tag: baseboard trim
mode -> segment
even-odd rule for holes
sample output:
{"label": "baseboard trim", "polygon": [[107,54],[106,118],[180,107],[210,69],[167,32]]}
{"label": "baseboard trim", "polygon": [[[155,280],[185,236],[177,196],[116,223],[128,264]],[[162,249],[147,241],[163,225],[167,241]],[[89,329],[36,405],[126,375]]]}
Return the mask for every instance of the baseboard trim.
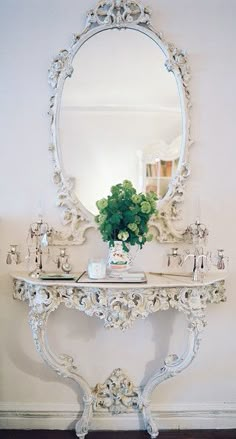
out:
{"label": "baseboard trim", "polygon": [[[160,430],[183,429],[231,429],[236,428],[236,404],[212,404],[161,405],[157,404],[152,406],[152,411],[158,422]],[[77,405],[65,404],[30,404],[0,403],[0,429],[52,429],[65,430],[74,428],[76,421],[79,417],[81,412]],[[96,412],[91,425],[91,430],[140,430],[145,429],[141,415],[137,413],[131,413],[115,416],[105,412]]]}

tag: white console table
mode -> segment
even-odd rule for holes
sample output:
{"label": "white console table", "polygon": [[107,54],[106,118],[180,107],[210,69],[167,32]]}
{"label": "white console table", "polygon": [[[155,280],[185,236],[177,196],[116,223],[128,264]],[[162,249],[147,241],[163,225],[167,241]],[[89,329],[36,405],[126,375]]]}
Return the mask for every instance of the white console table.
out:
{"label": "white console table", "polygon": [[[188,367],[196,355],[199,347],[201,333],[206,325],[206,309],[208,304],[225,302],[225,296],[224,279],[216,274],[206,276],[204,283],[194,282],[188,277],[147,275],[147,284],[84,283],[69,281],[45,281],[33,279],[23,273],[14,273],[13,277],[14,281],[14,298],[24,301],[28,301],[30,309],[29,318],[35,344],[37,350],[45,362],[60,375],[73,380],[79,385],[83,392],[84,407],[82,416],[76,424],[76,435],[81,439],[88,433],[89,423],[94,412],[99,409],[105,409],[115,414],[124,413],[133,409],[142,411],[146,428],[152,439],[156,438],[159,434],[157,425],[152,416],[150,408],[150,401],[153,390],[165,380],[181,372]],[[55,355],[48,345],[46,334],[48,316],[62,304],[69,308],[73,308],[92,316],[102,319],[106,328],[116,328],[124,330],[132,326],[137,318],[146,318],[151,313],[172,308],[184,313],[188,321],[189,335],[187,349],[180,358],[174,354],[168,356],[164,361],[163,367],[148,379],[144,387],[135,387],[124,371],[116,368],[103,384],[98,384],[92,389],[81,375],[72,358],[66,355]]]}

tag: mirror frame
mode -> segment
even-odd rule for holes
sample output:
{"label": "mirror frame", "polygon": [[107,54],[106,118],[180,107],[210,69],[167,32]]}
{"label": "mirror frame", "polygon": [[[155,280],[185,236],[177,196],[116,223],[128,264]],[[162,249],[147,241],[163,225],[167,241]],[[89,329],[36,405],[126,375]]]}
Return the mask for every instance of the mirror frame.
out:
{"label": "mirror frame", "polygon": [[170,183],[165,197],[157,202],[158,216],[150,220],[149,226],[156,229],[156,239],[160,242],[176,242],[184,239],[185,229],[180,229],[175,226],[180,219],[180,206],[184,199],[184,190],[186,179],[190,175],[189,158],[189,148],[192,143],[190,128],[191,127],[190,114],[191,103],[189,87],[190,71],[185,51],[177,49],[174,45],[166,41],[162,33],[155,30],[151,23],[151,11],[138,0],[100,0],[95,8],[87,12],[87,19],[85,29],[79,34],[75,34],[69,49],[61,50],[53,60],[49,72],[49,84],[52,90],[52,95],[50,99],[50,128],[51,140],[50,149],[53,165],[53,180],[57,188],[57,204],[61,209],[63,230],[55,232],[55,242],[61,243],[80,244],[84,243],[86,231],[91,228],[97,228],[93,214],[84,207],[78,198],[74,190],[74,179],[66,175],[63,169],[59,138],[59,122],[61,99],[65,80],[73,74],[72,62],[79,49],[88,39],[105,30],[117,28],[133,29],[146,35],[152,39],[162,51],[166,57],[165,65],[168,71],[174,74],[179,93],[182,117],[182,141],[180,159],[176,174]]}

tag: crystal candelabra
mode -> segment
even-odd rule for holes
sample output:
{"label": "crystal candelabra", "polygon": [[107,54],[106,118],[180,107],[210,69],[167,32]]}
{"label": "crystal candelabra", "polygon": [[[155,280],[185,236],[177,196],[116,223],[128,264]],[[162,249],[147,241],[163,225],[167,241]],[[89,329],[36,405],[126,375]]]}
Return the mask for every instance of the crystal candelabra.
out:
{"label": "crystal candelabra", "polygon": [[[28,239],[27,238],[28,246],[29,261],[33,253],[35,268],[30,272],[30,276],[37,278],[42,274],[43,270],[43,260],[45,252],[45,248],[48,248],[50,240],[52,236],[52,228],[47,224],[49,223],[44,222],[42,218],[39,218],[38,220],[30,225]],[[32,245],[34,247],[33,252],[31,249]]]}
{"label": "crystal candelabra", "polygon": [[192,263],[191,271],[193,280],[196,281],[203,280],[204,274],[209,269],[210,253],[204,251],[203,247],[199,247],[195,246],[193,249],[184,251],[182,254],[179,252],[178,248],[173,248],[171,253],[167,254],[167,267],[176,271],[177,270],[184,266],[189,259]]}
{"label": "crystal candelabra", "polygon": [[200,222],[201,221],[197,218],[195,222],[189,225],[186,230],[186,234],[190,239],[194,246],[192,250],[187,250],[183,258],[182,265],[188,260],[192,260],[192,275],[194,281],[202,281],[206,272],[209,270],[210,258],[210,253],[204,249],[207,239],[209,233],[206,225]]}
{"label": "crystal candelabra", "polygon": [[[18,249],[18,245],[11,244],[7,253],[6,260],[6,264],[19,264],[25,260],[27,261],[29,276],[39,279],[44,272],[44,265],[51,259],[56,264],[58,269],[67,274],[71,272],[72,268],[66,248],[59,248],[59,254],[54,258],[50,258],[49,246],[53,244],[53,228],[49,226],[47,222],[44,222],[41,215],[38,220],[30,224],[27,240],[27,245],[28,249],[26,257],[22,258],[19,250]],[[47,258],[45,262],[45,257]]]}
{"label": "crystal candelabra", "polygon": [[185,235],[187,236],[189,241],[193,244],[193,247],[184,251],[183,254],[179,253],[178,248],[172,248],[172,252],[167,254],[167,264],[168,268],[174,268],[183,267],[189,260],[191,263],[191,269],[192,277],[193,281],[198,281],[202,282],[205,274],[209,271],[211,265],[215,266],[219,270],[225,270],[228,265],[228,257],[225,256],[223,249],[216,250],[218,254],[214,255],[206,249],[206,244],[207,238],[209,233],[206,225],[202,223],[198,219],[192,224],[187,227]]}

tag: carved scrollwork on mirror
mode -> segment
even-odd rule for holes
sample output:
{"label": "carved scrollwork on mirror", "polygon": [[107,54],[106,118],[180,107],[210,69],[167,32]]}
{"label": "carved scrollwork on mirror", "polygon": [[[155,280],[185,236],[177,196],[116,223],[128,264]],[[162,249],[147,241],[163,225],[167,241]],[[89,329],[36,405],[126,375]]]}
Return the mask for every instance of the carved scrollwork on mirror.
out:
{"label": "carved scrollwork on mirror", "polygon": [[173,242],[183,239],[184,230],[179,224],[181,203],[183,202],[185,181],[189,175],[188,151],[191,144],[190,125],[190,109],[191,105],[189,88],[190,72],[185,52],[168,43],[160,32],[154,29],[151,23],[151,11],[137,0],[101,0],[94,9],[88,12],[86,25],[82,33],[74,35],[72,43],[68,50],[63,50],[54,58],[49,71],[49,83],[53,91],[50,102],[51,154],[54,168],[53,179],[57,187],[58,203],[62,213],[63,231],[56,232],[56,240],[80,244],[84,242],[87,228],[95,227],[96,200],[108,195],[111,186],[125,179],[131,180],[138,191],[156,191],[158,196],[158,216],[150,220],[150,226],[156,229],[156,238],[161,242]]}

